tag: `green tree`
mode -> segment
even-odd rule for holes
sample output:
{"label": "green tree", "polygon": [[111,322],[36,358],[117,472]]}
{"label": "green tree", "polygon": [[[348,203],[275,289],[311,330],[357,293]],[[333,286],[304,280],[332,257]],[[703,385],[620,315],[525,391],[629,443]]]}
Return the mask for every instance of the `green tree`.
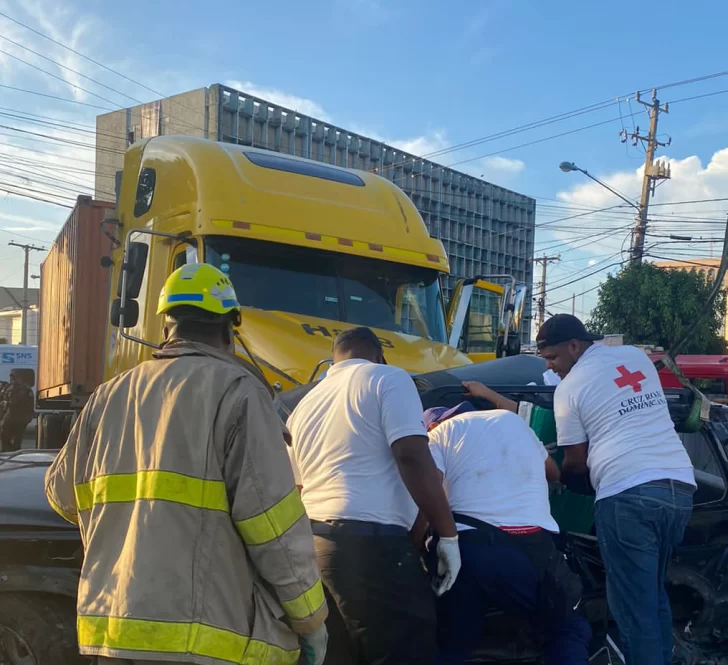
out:
{"label": "green tree", "polygon": [[0,337],[0,344],[6,344],[8,343],[6,338],[4,337]]}
{"label": "green tree", "polygon": [[[648,344],[660,346],[667,350],[685,334],[698,317],[703,306],[707,301],[712,285],[701,273],[694,270],[665,270],[648,263],[631,265],[614,276],[610,275],[599,291],[598,302],[587,325],[592,331],[602,333],[623,333],[625,344]],[[724,344],[719,334],[725,311],[725,293],[721,290],[707,313],[701,317],[696,329],[680,352],[700,354],[709,353],[724,353]]]}

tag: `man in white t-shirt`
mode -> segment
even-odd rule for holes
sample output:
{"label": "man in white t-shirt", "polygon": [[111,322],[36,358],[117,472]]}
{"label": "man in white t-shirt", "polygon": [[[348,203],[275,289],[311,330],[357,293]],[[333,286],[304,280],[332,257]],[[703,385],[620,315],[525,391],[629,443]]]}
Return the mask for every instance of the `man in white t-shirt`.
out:
{"label": "man in white t-shirt", "polygon": [[628,665],[668,665],[672,658],[672,618],[664,581],[673,548],[681,542],[692,511],[692,495],[696,487],[692,464],[674,428],[657,371],[645,352],[635,347],[594,345],[602,336],[588,333],[579,319],[570,315],[558,314],[544,324],[536,337],[539,353],[562,379],[555,392],[554,407],[559,445],[565,447],[561,481],[572,489],[591,485],[596,493],[595,520],[600,549],[607,573],[607,599],[622,639]]}
{"label": "man in white t-shirt", "polygon": [[556,549],[552,534],[560,531],[550,513],[548,481],[558,481],[559,469],[535,434],[521,417],[507,410],[478,411],[467,401],[453,408],[437,407],[425,411],[433,458],[442,475],[444,486],[459,530],[462,567],[454,587],[437,601],[438,623],[438,665],[461,665],[479,644],[486,621],[486,611],[490,606],[532,615],[543,632],[545,665],[587,665],[591,632],[587,621],[575,610],[581,599],[581,583]]}
{"label": "man in white t-shirt", "polygon": [[435,652],[435,620],[434,597],[408,534],[420,509],[444,536],[437,551],[441,576],[434,590],[443,594],[454,582],[461,564],[456,528],[429,449],[419,396],[412,378],[403,370],[385,364],[381,343],[369,328],[355,328],[342,332],[333,343],[333,364],[325,378],[302,399],[287,421],[302,499],[312,524],[318,563],[329,604],[327,665],[419,665],[433,663]]}

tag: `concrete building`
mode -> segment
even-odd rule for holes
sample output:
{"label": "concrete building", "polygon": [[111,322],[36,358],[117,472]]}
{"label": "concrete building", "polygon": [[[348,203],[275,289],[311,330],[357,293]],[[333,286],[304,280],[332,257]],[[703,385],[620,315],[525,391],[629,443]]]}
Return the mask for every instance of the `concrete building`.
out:
{"label": "concrete building", "polygon": [[[713,282],[718,272],[721,261],[719,258],[692,258],[678,261],[667,261],[655,262],[654,265],[660,268],[672,270],[696,270],[705,276],[709,282]],[[728,307],[723,318],[720,334],[722,338],[728,341]],[[728,272],[723,281],[723,289],[728,295]]]}
{"label": "concrete building", "polygon": [[[491,274],[512,274],[517,281],[532,287],[532,264],[535,229],[535,200],[372,139],[222,85],[217,84],[142,105],[97,117],[96,170],[96,198],[114,201],[117,173],[122,167],[124,150],[138,139],[160,135],[183,134],[242,144],[308,158],[335,165],[373,171],[393,181],[409,195],[419,210],[432,236],[441,239],[449,255],[451,276],[443,282],[445,297],[449,296],[457,278]],[[524,342],[529,342],[531,325],[530,295],[526,301],[522,331]]]}

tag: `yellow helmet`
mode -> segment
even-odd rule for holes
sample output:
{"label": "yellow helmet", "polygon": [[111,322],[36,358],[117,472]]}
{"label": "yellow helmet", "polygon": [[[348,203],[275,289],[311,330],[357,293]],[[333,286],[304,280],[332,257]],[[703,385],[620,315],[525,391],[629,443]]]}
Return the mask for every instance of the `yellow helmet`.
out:
{"label": "yellow helmet", "polygon": [[224,315],[233,311],[239,311],[240,306],[231,280],[226,274],[209,264],[202,263],[185,265],[173,272],[167,279],[160,293],[157,314],[164,314],[173,308],[180,306],[192,306],[216,315]]}

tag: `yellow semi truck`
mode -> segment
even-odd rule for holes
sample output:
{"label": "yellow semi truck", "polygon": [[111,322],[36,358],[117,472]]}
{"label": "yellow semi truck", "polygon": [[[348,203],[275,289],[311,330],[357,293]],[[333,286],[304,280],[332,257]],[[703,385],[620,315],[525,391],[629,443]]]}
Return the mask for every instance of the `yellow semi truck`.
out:
{"label": "yellow semi truck", "polygon": [[[525,289],[509,276],[478,276],[458,282],[446,309],[439,278],[448,272],[448,260],[441,241],[432,238],[412,201],[390,181],[371,173],[346,169],[268,151],[188,137],[170,136],[139,141],[126,151],[115,208],[106,209],[102,235],[97,222],[104,205],[81,199],[42,270],[43,309],[41,316],[39,386],[45,409],[79,408],[95,385],[149,358],[162,339],[163,321],[156,313],[157,296],[168,274],[188,262],[209,262],[230,275],[243,308],[238,352],[256,363],[274,389],[287,390],[321,377],[328,367],[332,338],[344,328],[362,324],[375,330],[384,345],[388,362],[417,374],[517,353]],[[59,337],[58,330],[70,321],[76,333]],[[94,376],[72,376],[68,373],[94,371]],[[82,353],[95,359],[79,363]]]}
{"label": "yellow semi truck", "polygon": [[[484,360],[518,351],[518,331],[526,288],[507,276],[460,281],[446,312],[438,278],[449,269],[442,242],[431,238],[415,206],[397,186],[375,174],[336,167],[273,152],[188,137],[160,137],[137,143],[126,152],[118,203],[117,246],[112,255],[111,285],[118,285],[107,340],[105,377],[114,375],[149,357],[151,346],[161,343],[162,321],[155,313],[156,297],[168,273],[186,263],[205,260],[229,274],[243,306],[241,355],[250,354],[273,386],[282,390],[306,383],[324,372],[333,337],[344,327],[363,325],[374,328],[386,349],[388,361],[414,374],[469,363],[471,359]],[[477,309],[469,307],[473,293],[482,301]]]}

